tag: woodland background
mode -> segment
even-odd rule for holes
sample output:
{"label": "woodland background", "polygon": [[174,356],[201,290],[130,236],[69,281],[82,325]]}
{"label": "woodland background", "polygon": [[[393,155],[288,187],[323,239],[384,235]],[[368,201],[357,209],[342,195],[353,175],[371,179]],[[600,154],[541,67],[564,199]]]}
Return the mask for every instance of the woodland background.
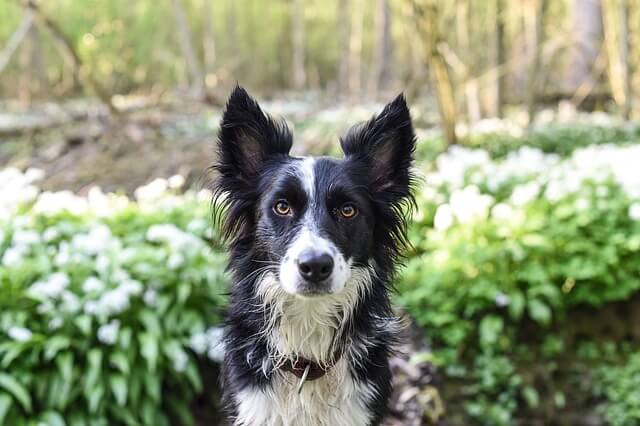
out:
{"label": "woodland background", "polygon": [[256,96],[266,111],[285,118],[295,132],[295,154],[338,154],[337,139],[348,126],[368,118],[401,91],[408,97],[418,137],[417,170],[422,178],[410,232],[413,247],[399,275],[395,305],[410,321],[411,340],[393,361],[395,391],[386,425],[452,424],[521,425],[640,425],[640,165],[640,2],[625,0],[0,0],[0,425],[219,424],[218,380],[220,327],[228,278],[224,273],[225,253],[210,217],[207,168],[213,161],[215,135],[227,95],[238,82]]}

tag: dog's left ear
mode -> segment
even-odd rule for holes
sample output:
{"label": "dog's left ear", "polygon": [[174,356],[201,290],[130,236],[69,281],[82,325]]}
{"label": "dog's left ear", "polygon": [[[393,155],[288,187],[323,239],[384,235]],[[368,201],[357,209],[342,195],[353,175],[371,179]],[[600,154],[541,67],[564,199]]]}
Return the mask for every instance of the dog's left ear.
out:
{"label": "dog's left ear", "polygon": [[389,194],[392,202],[408,196],[412,178],[411,167],[415,145],[415,137],[409,111],[404,97],[401,93],[377,115],[367,122],[353,127],[345,135],[341,140],[342,149],[347,159],[353,159],[367,162],[371,172],[371,186],[374,192],[385,192]]}

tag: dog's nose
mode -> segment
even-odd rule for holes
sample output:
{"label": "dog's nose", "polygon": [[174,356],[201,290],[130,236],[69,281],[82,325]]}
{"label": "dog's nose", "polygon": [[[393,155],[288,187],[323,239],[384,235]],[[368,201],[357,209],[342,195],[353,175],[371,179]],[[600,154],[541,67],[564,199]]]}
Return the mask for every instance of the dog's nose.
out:
{"label": "dog's nose", "polygon": [[304,250],[298,257],[298,268],[301,275],[307,281],[316,283],[323,281],[329,277],[333,271],[334,263],[332,256],[326,253],[321,253],[311,250]]}

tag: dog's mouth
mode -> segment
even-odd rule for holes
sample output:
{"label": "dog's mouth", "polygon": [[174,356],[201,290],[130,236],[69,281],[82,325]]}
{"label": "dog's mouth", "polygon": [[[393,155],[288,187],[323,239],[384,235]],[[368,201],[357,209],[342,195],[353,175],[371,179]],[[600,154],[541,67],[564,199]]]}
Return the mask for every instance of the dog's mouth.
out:
{"label": "dog's mouth", "polygon": [[314,283],[309,283],[303,282],[297,286],[297,290],[295,293],[296,296],[307,298],[314,298],[334,294],[330,287],[330,283],[326,282],[319,285]]}

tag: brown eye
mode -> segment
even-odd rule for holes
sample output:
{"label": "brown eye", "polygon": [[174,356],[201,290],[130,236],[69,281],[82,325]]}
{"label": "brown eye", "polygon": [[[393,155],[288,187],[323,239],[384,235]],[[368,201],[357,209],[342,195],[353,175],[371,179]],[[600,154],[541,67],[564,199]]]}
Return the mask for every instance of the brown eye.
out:
{"label": "brown eye", "polygon": [[345,204],[340,208],[339,212],[342,217],[348,219],[355,217],[358,211],[357,211],[356,207],[351,204]]}
{"label": "brown eye", "polygon": [[274,207],[274,211],[279,215],[284,216],[291,214],[291,208],[289,204],[286,200],[279,200],[275,203]]}

